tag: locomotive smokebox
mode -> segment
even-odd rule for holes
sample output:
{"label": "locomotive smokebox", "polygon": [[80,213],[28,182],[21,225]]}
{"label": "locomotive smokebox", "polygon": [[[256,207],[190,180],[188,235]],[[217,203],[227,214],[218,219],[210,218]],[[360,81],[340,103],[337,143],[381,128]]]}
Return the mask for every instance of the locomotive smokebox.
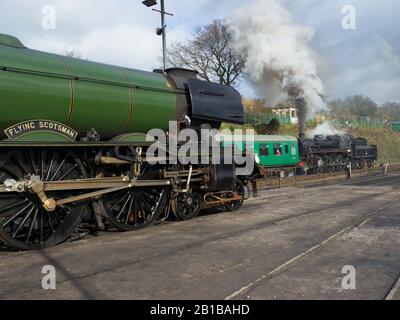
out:
{"label": "locomotive smokebox", "polygon": [[295,105],[297,109],[299,125],[299,138],[305,138],[306,123],[307,109],[307,104],[304,98],[302,97],[297,97],[295,100]]}

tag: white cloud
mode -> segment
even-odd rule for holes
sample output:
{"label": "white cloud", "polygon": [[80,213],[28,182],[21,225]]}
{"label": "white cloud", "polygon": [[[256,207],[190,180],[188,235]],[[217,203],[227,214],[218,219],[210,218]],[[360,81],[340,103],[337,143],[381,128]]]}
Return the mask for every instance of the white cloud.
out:
{"label": "white cloud", "polygon": [[392,46],[382,37],[378,35],[377,36],[378,42],[380,43],[384,57],[386,58],[388,62],[393,64],[395,66],[400,67],[400,55],[396,54],[394,51]]}
{"label": "white cloud", "polygon": [[[18,36],[26,46],[36,49],[56,53],[61,53],[67,49],[78,50],[84,57],[95,61],[148,70],[158,67],[161,54],[161,38],[155,34],[155,30],[160,24],[159,15],[143,5],[138,1],[128,1],[90,0],[83,1],[77,0],[42,0],[36,1],[20,0],[10,1],[2,2],[1,10],[8,13],[2,21],[0,31]],[[42,7],[49,4],[56,8],[56,30],[45,30],[41,27]],[[178,25],[168,31],[168,41],[175,41],[188,38],[191,30],[182,25]]]}

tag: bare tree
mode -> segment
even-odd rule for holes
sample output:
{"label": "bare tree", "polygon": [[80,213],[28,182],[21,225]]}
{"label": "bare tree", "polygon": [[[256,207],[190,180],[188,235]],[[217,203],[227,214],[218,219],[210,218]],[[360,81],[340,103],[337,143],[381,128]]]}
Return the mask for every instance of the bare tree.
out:
{"label": "bare tree", "polygon": [[386,102],[380,107],[380,111],[379,111],[386,120],[392,121],[396,121],[400,120],[400,102]]}
{"label": "bare tree", "polygon": [[348,97],[344,100],[335,100],[330,102],[329,104],[332,115],[356,117],[373,117],[377,116],[380,111],[377,104],[371,99],[367,97],[360,95],[356,95],[354,96]]}
{"label": "bare tree", "polygon": [[80,51],[78,50],[73,49],[69,49],[65,48],[62,52],[62,55],[72,58],[83,59],[83,57]]}
{"label": "bare tree", "polygon": [[235,86],[241,76],[245,62],[245,58],[238,55],[232,47],[232,36],[227,26],[220,20],[215,20],[214,22],[206,26],[199,28],[196,32],[193,39],[186,42],[180,42],[173,44],[168,51],[167,61],[171,66],[175,67],[193,69],[198,71],[201,78],[207,81],[220,83],[226,85]]}

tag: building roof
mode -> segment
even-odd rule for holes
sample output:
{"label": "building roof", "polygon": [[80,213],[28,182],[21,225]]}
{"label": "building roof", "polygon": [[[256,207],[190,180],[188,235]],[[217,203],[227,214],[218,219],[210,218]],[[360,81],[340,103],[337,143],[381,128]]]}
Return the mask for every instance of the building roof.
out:
{"label": "building roof", "polygon": [[[297,142],[297,138],[293,136],[268,135],[254,135],[254,141],[257,142]],[[222,139],[226,142],[229,141],[246,141],[246,136],[244,135],[234,135],[236,136],[230,135],[221,135],[215,139],[220,142]]]}
{"label": "building roof", "polygon": [[293,110],[297,110],[297,108],[293,107],[275,107],[271,109],[274,110],[282,110],[286,109],[289,110],[287,109]]}

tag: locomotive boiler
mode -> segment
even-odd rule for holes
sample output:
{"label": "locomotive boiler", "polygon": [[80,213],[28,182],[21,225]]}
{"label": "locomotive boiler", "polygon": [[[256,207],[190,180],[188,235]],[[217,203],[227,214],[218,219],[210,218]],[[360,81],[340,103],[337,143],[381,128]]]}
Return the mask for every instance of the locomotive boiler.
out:
{"label": "locomotive boiler", "polygon": [[10,246],[20,249],[40,249],[63,242],[78,228],[84,216],[93,215],[101,228],[108,226],[124,231],[136,230],[150,225],[162,214],[171,209],[179,219],[193,218],[204,205],[223,207],[229,210],[237,210],[243,202],[244,186],[236,177],[233,164],[210,165],[169,163],[153,165],[146,157],[146,151],[154,142],[146,133],[153,128],[161,129],[171,136],[171,123],[175,132],[185,128],[218,128],[222,122],[244,124],[244,112],[240,94],[231,87],[198,80],[195,71],[178,69],[148,72],[71,58],[28,49],[15,37],[0,34],[0,238]]}

